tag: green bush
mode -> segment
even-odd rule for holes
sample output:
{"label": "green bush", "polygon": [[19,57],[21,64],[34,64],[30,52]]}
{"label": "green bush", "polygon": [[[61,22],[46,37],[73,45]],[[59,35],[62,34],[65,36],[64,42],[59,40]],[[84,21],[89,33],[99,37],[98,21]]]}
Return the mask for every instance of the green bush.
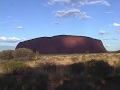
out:
{"label": "green bush", "polygon": [[13,59],[13,54],[14,50],[2,50],[4,51],[0,52],[0,59],[7,60]]}
{"label": "green bush", "polygon": [[20,49],[16,49],[13,54],[14,58],[17,58],[17,60],[29,60],[33,58],[34,54],[32,50],[25,48],[18,48]]}
{"label": "green bush", "polygon": [[29,67],[25,64],[21,62],[17,61],[6,61],[8,62],[4,62],[2,65],[2,68],[5,73],[8,73],[21,70],[28,68]]}
{"label": "green bush", "polygon": [[112,72],[112,68],[111,67],[108,63],[101,60],[102,61],[92,60],[87,62],[86,63],[86,68],[87,74],[88,72],[91,76],[96,77],[105,77],[111,73]]}

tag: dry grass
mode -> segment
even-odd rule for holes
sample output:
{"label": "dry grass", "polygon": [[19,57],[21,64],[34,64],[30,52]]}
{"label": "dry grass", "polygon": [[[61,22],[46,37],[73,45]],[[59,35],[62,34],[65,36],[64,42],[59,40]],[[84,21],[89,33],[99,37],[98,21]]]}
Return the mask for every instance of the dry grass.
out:
{"label": "dry grass", "polygon": [[[65,84],[67,82],[69,83],[69,87],[70,86],[76,87],[73,85],[77,85],[80,84],[82,88],[83,87],[90,86],[86,84],[88,84],[92,85],[90,84],[96,85],[96,87],[98,87],[93,80],[91,82],[91,77],[89,77],[89,75],[85,73],[80,73],[82,74],[78,75],[71,74],[70,69],[70,67],[69,66],[75,63],[84,62],[86,62],[92,60],[92,59],[97,60],[102,60],[109,63],[110,65],[115,66],[116,66],[117,63],[120,62],[120,53],[96,53],[92,54],[73,54],[57,55],[41,55],[37,56],[37,58],[33,60],[29,61],[24,60],[26,61],[22,62],[26,64],[31,67],[32,67],[33,72],[38,73],[38,75],[42,73],[43,74],[48,75],[48,84],[50,84],[46,87],[49,88],[46,90],[55,90],[55,88]],[[2,63],[3,63],[8,61],[0,60],[0,67]],[[95,89],[98,90],[103,90],[101,86],[101,89]],[[3,73],[1,72],[2,70],[0,69],[0,73]],[[110,89],[112,90],[116,90],[118,89]],[[88,90],[88,89],[81,89],[84,90]],[[75,90],[73,89],[68,89],[71,90]],[[78,81],[80,78],[80,82]],[[89,90],[93,90],[94,89],[90,89]],[[94,79],[93,76],[92,79]],[[62,89],[61,89],[59,90],[64,90]],[[81,90],[80,88],[79,90]],[[118,90],[119,90],[120,90],[119,88]],[[73,77],[75,78],[72,78]],[[77,82],[79,83],[76,83]]]}
{"label": "dry grass", "polygon": [[[72,54],[56,55],[41,55],[40,53],[39,57],[38,55],[36,59],[29,61],[25,61],[24,63],[33,68],[37,67],[41,65],[51,64],[58,65],[65,65],[63,66],[74,64],[72,63],[85,62],[93,59],[98,60],[102,60],[108,62],[110,65],[115,66],[116,66],[117,63],[120,62],[120,53],[94,53],[92,54]],[[1,68],[1,64],[8,61],[4,60],[0,60],[0,66]],[[2,71],[0,68],[0,73],[2,73]]]}
{"label": "dry grass", "polygon": [[25,63],[30,66],[32,67],[36,67],[37,65],[49,63],[54,63],[56,65],[69,65],[75,63],[81,62],[85,62],[90,60],[92,59],[99,60],[103,60],[107,62],[111,65],[116,65],[117,63],[120,59],[120,53],[96,53],[94,54],[73,54],[59,55],[40,55],[36,60],[30,61],[26,61]]}

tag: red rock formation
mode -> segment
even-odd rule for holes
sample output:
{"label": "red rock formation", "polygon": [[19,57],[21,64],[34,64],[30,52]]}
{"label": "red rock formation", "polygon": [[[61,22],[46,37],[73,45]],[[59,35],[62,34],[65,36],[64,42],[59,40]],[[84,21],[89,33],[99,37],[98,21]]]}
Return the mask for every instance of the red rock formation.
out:
{"label": "red rock formation", "polygon": [[57,36],[49,37],[45,37],[37,38],[29,40],[22,42],[21,42],[17,45],[16,49],[19,48],[28,48],[34,51],[34,52],[39,51],[39,53],[46,54],[66,54],[81,53],[87,53],[85,52],[94,53],[99,53],[106,52],[106,50],[103,45],[101,41],[101,40],[94,39],[89,37],[79,36],[63,35],[59,35]]}

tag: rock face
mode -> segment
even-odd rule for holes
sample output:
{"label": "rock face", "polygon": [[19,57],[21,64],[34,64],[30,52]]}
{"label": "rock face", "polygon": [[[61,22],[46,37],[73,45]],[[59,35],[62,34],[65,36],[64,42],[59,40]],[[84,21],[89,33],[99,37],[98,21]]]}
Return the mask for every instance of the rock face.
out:
{"label": "rock face", "polygon": [[35,52],[38,51],[39,53],[46,54],[67,54],[82,53],[87,53],[85,52],[94,53],[99,53],[106,52],[106,50],[103,45],[101,41],[101,40],[94,39],[89,37],[79,36],[63,35],[59,35],[57,36],[49,37],[45,37],[37,38],[29,40],[22,42],[21,42],[17,45],[16,49],[19,48],[28,48]]}

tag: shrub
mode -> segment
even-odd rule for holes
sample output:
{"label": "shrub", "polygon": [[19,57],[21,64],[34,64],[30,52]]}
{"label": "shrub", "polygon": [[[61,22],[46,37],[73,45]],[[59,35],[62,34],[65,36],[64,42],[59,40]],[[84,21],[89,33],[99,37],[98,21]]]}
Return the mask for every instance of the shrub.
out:
{"label": "shrub", "polygon": [[[0,79],[0,90],[16,90],[15,88],[15,84],[17,84],[17,82],[16,77],[11,74],[5,74],[1,76]],[[13,89],[13,88],[14,88],[15,89]]]}
{"label": "shrub", "polygon": [[3,75],[3,76],[0,77],[0,90],[47,90],[48,82],[48,76],[46,74],[36,73],[34,71],[26,73],[25,77],[22,73],[22,76],[25,78],[19,79],[20,75],[19,76],[12,73],[8,73]]}
{"label": "shrub", "polygon": [[25,64],[21,62],[15,61],[6,61],[8,62],[4,62],[2,65],[2,69],[3,69],[5,73],[8,73],[21,70],[28,68],[29,67]]}
{"label": "shrub", "polygon": [[[33,77],[29,77],[32,79],[29,79],[29,83],[31,88],[33,88],[34,85],[34,89],[31,90],[47,90],[48,86],[48,75],[40,73],[36,73],[38,74],[34,73]],[[33,80],[34,78],[34,82]],[[28,90],[30,90],[29,88]]]}
{"label": "shrub", "polygon": [[120,60],[118,60],[117,65],[119,68],[120,66]]}
{"label": "shrub", "polygon": [[120,67],[116,67],[115,70],[115,74],[116,74],[120,75]]}
{"label": "shrub", "polygon": [[33,58],[34,54],[32,50],[25,48],[18,48],[20,49],[16,49],[13,54],[14,58],[16,58],[20,60],[29,60]]}
{"label": "shrub", "polygon": [[101,60],[102,61],[92,60],[87,62],[86,61],[86,66],[87,74],[88,72],[91,76],[98,77],[105,77],[111,73],[112,69],[110,65],[108,63]]}
{"label": "shrub", "polygon": [[80,73],[84,72],[84,63],[80,62],[81,63],[75,63],[71,65],[70,66],[70,72],[73,74],[82,74]]}
{"label": "shrub", "polygon": [[0,59],[7,60],[9,60],[13,58],[13,52],[15,51],[11,50],[2,50],[4,51],[0,52]]}

